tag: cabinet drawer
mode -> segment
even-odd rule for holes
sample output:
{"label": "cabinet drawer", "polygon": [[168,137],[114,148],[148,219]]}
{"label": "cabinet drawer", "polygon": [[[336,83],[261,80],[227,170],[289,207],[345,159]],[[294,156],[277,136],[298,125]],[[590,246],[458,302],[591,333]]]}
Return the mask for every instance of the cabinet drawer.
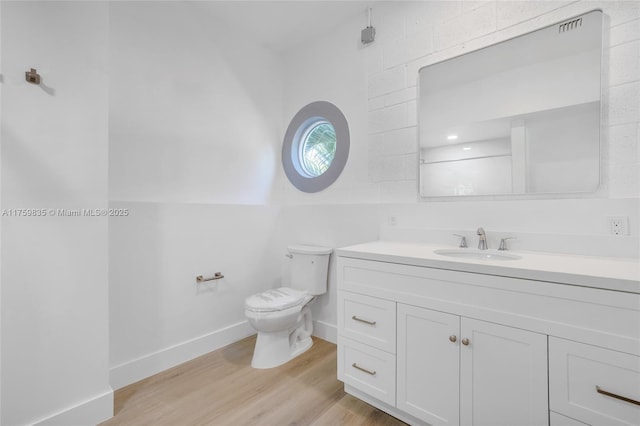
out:
{"label": "cabinet drawer", "polygon": [[338,378],[347,384],[387,404],[394,406],[396,401],[395,394],[395,355],[379,350],[343,337],[339,337],[338,346]]}
{"label": "cabinet drawer", "polygon": [[396,303],[392,301],[371,297],[359,294],[341,291],[338,298],[338,328],[343,336],[395,354],[396,340]]}
{"label": "cabinet drawer", "polygon": [[[550,337],[549,342],[550,409],[567,416],[592,425],[640,425],[640,368],[640,357],[613,351],[593,346],[561,339]],[[615,396],[631,399],[631,401],[625,401]]]}

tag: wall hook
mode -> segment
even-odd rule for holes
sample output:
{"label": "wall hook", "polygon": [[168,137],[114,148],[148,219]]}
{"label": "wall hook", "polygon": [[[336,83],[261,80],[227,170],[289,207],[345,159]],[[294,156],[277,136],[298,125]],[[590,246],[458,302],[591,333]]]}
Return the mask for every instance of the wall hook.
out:
{"label": "wall hook", "polygon": [[26,71],[25,73],[25,77],[26,81],[32,84],[34,84],[39,85],[41,81],[41,77],[40,76],[34,68],[31,68],[30,71]]}

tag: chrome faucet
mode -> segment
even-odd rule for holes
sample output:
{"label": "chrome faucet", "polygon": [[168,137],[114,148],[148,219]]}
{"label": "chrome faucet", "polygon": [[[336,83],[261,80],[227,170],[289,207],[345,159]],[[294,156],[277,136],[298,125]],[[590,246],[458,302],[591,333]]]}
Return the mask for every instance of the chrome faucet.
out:
{"label": "chrome faucet", "polygon": [[487,250],[488,248],[486,239],[486,235],[484,229],[480,226],[477,230],[477,235],[479,236],[478,249],[481,250]]}

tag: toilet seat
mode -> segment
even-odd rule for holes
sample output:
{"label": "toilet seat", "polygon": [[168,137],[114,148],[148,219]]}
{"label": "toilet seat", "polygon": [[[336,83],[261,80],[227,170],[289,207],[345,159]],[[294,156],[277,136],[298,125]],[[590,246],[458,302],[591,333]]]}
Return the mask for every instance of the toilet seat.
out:
{"label": "toilet seat", "polygon": [[294,307],[305,304],[312,298],[307,292],[285,287],[281,287],[276,289],[271,289],[248,297],[245,301],[245,310],[255,312],[273,312],[285,310]]}

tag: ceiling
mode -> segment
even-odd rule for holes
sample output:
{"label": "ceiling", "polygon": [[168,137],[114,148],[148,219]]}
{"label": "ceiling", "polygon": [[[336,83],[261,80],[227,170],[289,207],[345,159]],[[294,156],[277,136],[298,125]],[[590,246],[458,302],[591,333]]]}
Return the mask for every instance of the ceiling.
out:
{"label": "ceiling", "polygon": [[359,15],[362,16],[362,28],[353,29],[358,33],[367,24],[367,9],[371,3],[360,1],[309,1],[305,0],[289,1],[247,1],[237,0],[235,1],[216,1],[202,2],[212,14],[235,27],[264,46],[280,53],[284,52],[318,36],[342,23]]}

